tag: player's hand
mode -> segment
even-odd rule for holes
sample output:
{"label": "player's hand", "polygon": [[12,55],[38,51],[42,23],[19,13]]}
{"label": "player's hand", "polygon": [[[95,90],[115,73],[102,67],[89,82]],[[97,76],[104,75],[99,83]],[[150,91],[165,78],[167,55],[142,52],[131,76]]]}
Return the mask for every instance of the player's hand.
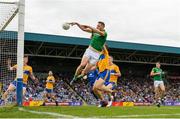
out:
{"label": "player's hand", "polygon": [[79,24],[76,22],[72,22],[68,24],[72,25],[71,26]]}
{"label": "player's hand", "polygon": [[160,75],[161,73],[162,72],[158,72],[157,74],[156,72],[156,75]]}
{"label": "player's hand", "polygon": [[11,64],[11,59],[9,57],[7,61],[8,66],[12,65]]}

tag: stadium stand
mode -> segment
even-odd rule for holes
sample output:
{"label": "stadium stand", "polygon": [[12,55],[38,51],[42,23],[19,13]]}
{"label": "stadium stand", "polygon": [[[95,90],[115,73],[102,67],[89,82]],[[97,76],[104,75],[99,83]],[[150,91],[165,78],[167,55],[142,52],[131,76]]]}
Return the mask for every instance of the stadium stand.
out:
{"label": "stadium stand", "polygon": [[[56,97],[59,102],[74,101],[86,102],[87,104],[91,104],[95,105],[97,101],[90,92],[89,87],[86,80],[80,80],[70,87],[69,83],[72,78],[75,68],[79,63],[81,57],[88,43],[88,39],[82,38],[78,38],[62,36],[57,36],[44,34],[26,33],[25,36],[25,53],[29,55],[30,60],[29,63],[33,67],[35,74],[38,78],[40,82],[37,88],[30,79],[29,83],[29,87],[27,91],[26,97],[35,100],[42,100],[44,95],[44,89],[46,76],[48,71],[51,70],[55,73],[57,80],[55,88]],[[117,101],[148,102],[152,103],[154,102],[153,83],[152,79],[149,76],[150,71],[154,64],[154,62],[158,60],[162,62],[163,66],[162,67],[167,73],[167,83],[166,81],[167,88],[166,97],[166,101],[180,101],[180,77],[179,67],[180,61],[180,49],[171,47],[159,46],[148,45],[131,43],[108,41],[110,48],[110,54],[115,58],[115,63],[120,66],[120,69],[123,75],[119,80],[117,89],[118,89],[116,100]],[[7,87],[7,85],[14,79],[7,79],[7,80],[3,87],[4,91]]]}

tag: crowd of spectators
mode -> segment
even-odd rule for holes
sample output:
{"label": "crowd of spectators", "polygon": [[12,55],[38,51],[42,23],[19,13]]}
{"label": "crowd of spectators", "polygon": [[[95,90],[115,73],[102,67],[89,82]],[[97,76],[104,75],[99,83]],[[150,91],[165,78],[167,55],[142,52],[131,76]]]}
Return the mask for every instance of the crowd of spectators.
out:
{"label": "crowd of spectators", "polygon": [[[152,80],[149,76],[139,77],[135,77],[134,75],[132,76],[128,76],[128,78],[124,77],[120,78],[118,82],[117,90],[116,101],[126,101],[137,102],[141,102],[154,103],[154,91],[153,78]],[[97,101],[94,97],[91,92],[91,88],[88,84],[87,80],[80,80],[76,82],[75,83],[72,87],[88,104],[96,104],[96,100]],[[180,101],[180,81],[178,80],[171,80],[169,79],[165,81],[166,91],[165,101]],[[69,78],[67,77],[65,81],[66,81],[68,84],[71,80],[70,76]],[[67,76],[69,76],[68,74]]]}
{"label": "crowd of spectators", "polygon": [[[72,74],[68,73],[62,73],[60,74],[56,74],[56,81],[54,91],[55,94],[58,102],[81,102],[84,100],[87,104],[94,105],[98,102],[97,101],[93,95],[92,95],[90,86],[88,84],[87,80],[80,80],[76,82],[72,85],[69,85],[69,84],[71,80]],[[120,78],[118,82],[117,90],[116,101],[125,101],[140,102],[144,102],[153,103],[154,101],[153,81],[151,78],[147,77],[140,77],[128,76],[128,78],[124,77]],[[45,92],[45,86],[47,74],[41,73],[36,73],[38,74],[34,74],[38,77],[39,81],[39,85],[34,85],[33,81],[31,79],[28,83],[27,89],[26,98],[31,98],[34,100],[43,100]],[[166,84],[165,82],[166,88],[166,101],[180,101],[180,80],[167,80]],[[12,80],[13,79],[9,79],[4,82],[3,87],[3,91],[5,91]]]}

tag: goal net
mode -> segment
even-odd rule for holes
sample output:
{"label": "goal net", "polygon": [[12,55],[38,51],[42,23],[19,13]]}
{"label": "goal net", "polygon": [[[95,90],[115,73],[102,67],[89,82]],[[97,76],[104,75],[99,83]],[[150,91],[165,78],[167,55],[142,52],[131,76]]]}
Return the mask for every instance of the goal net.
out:
{"label": "goal net", "polygon": [[[23,49],[24,45],[24,27],[23,29],[24,25],[22,23],[20,26],[20,22],[24,21],[24,17],[23,19],[21,16],[23,15],[20,12],[20,6],[19,2],[22,0],[19,1],[11,0],[0,0],[0,105],[5,105],[5,100],[3,100],[3,95],[5,91],[6,91],[8,87],[13,81],[16,77],[22,78],[22,74],[23,74],[22,68],[23,64],[22,59],[24,53]],[[21,96],[17,96],[18,92],[17,94],[16,91],[13,91],[9,92],[6,99],[6,103],[13,103],[18,101],[16,100],[20,97],[21,99]],[[16,64],[19,65],[19,71],[18,69],[16,70],[10,71],[8,66],[10,65],[12,66]],[[19,45],[20,43],[22,48],[19,49],[20,45]],[[22,19],[20,21],[20,16]],[[20,93],[23,91],[19,91]]]}

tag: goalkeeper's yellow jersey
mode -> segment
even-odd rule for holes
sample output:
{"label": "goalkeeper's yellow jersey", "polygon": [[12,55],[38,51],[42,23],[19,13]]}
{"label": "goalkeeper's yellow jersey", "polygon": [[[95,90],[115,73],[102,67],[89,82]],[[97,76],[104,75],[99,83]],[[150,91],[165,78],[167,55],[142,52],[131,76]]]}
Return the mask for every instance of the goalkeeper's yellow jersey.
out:
{"label": "goalkeeper's yellow jersey", "polygon": [[53,89],[54,88],[54,84],[55,80],[54,76],[48,76],[46,82],[46,88],[49,89]]}
{"label": "goalkeeper's yellow jersey", "polygon": [[113,83],[117,84],[118,76],[115,76],[114,73],[120,73],[119,67],[115,64],[112,64],[110,67],[110,74],[111,72],[110,78],[110,82],[115,82]]}
{"label": "goalkeeper's yellow jersey", "polygon": [[[28,78],[31,73],[32,75],[33,70],[31,66],[27,65],[26,65],[24,66],[23,67],[23,83],[26,84],[27,84]],[[17,69],[17,65],[14,65],[13,68]],[[17,80],[17,76],[16,79],[14,80]]]}
{"label": "goalkeeper's yellow jersey", "polygon": [[109,70],[110,66],[109,68],[109,54],[107,50],[105,50],[107,49],[103,50],[99,58],[99,61],[97,63],[97,67],[100,73],[101,72],[102,72],[106,70]]}

